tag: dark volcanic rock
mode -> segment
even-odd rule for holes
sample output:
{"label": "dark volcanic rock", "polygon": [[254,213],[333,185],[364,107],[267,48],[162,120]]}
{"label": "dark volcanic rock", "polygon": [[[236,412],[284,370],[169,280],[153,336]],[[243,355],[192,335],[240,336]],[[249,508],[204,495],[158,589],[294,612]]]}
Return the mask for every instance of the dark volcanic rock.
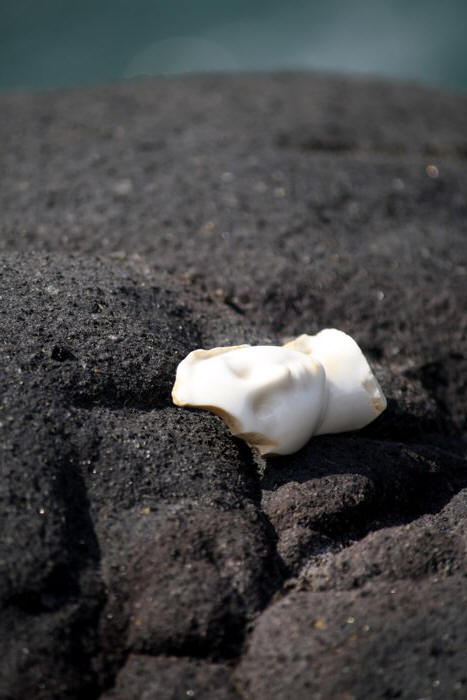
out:
{"label": "dark volcanic rock", "polygon": [[465,577],[452,577],[446,580],[427,579],[414,585],[404,582],[360,588],[349,592],[309,593],[301,592],[291,593],[264,613],[253,634],[248,652],[237,670],[237,678],[247,697],[262,699],[292,697],[299,700],[337,698],[447,698],[465,697],[467,686],[466,664],[467,628],[466,612],[467,592]]}
{"label": "dark volcanic rock", "polygon": [[[238,648],[246,621],[267,602],[278,583],[273,576],[273,553],[268,545],[267,533],[254,509],[250,512],[223,513],[213,508],[178,507],[152,515],[145,515],[143,526],[130,516],[118,524],[120,532],[110,532],[121,544],[122,552],[104,564],[109,591],[113,594],[108,607],[111,618],[121,613],[121,600],[128,600],[128,648],[147,653],[169,652],[201,655],[211,652],[230,654]],[[123,531],[131,532],[130,537],[124,538]]]}
{"label": "dark volcanic rock", "polygon": [[467,540],[467,492],[465,488],[447,504],[439,513],[426,515],[407,524],[375,531],[329,558],[327,562],[315,560],[303,568],[300,578],[302,586],[316,590],[349,589],[360,587],[370,579],[378,578],[391,581],[402,579],[421,579],[429,574],[444,577],[458,573],[467,574],[467,564],[465,556]]}
{"label": "dark volcanic rock", "polygon": [[[242,442],[233,440],[217,418],[200,412],[183,412],[171,406],[169,395],[177,362],[202,339],[195,322],[203,318],[203,304],[192,295],[192,309],[182,287],[176,292],[128,269],[90,259],[12,257],[2,267],[2,422],[3,569],[1,595],[6,611],[2,616],[2,640],[8,649],[2,692],[5,697],[26,697],[35,690],[41,698],[93,693],[101,682],[106,683],[115,663],[131,650],[232,654],[242,640],[246,623],[281,584],[281,573],[274,546],[276,536],[259,509],[260,491],[249,450]],[[203,332],[222,338],[222,326],[236,327],[235,313],[211,303]]]}
{"label": "dark volcanic rock", "polygon": [[[466,98],[413,86],[302,75],[153,80],[87,91],[5,96],[0,103],[0,252],[0,492],[1,514],[0,587],[0,698],[222,698],[460,698],[466,696],[466,589],[467,241]],[[177,363],[193,348],[242,343],[277,343],[297,333],[333,326],[351,333],[367,352],[388,397],[388,411],[360,433],[316,438],[296,455],[267,461],[254,456],[214,415],[172,407],[170,393]]]}
{"label": "dark volcanic rock", "polygon": [[102,696],[106,700],[126,700],[130,698],[137,700],[149,700],[154,697],[160,700],[176,700],[187,697],[198,697],[207,700],[237,700],[241,697],[237,693],[229,678],[228,668],[218,664],[213,664],[185,658],[165,657],[154,657],[139,655],[131,655],[118,675],[115,688]]}
{"label": "dark volcanic rock", "polygon": [[293,569],[302,565],[307,556],[318,554],[334,545],[339,547],[361,537],[371,530],[412,520],[422,513],[437,511],[462,489],[467,488],[467,476],[465,459],[434,446],[368,440],[363,437],[343,436],[322,436],[313,440],[299,452],[278,461],[269,460],[262,479],[263,507],[279,535],[279,551],[288,566]]}

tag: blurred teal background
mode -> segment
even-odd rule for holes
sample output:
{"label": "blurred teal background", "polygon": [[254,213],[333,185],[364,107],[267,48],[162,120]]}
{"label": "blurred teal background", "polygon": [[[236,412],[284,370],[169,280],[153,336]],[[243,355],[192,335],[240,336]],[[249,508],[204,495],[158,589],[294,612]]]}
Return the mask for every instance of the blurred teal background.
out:
{"label": "blurred teal background", "polygon": [[168,1],[150,0],[0,0],[0,90],[38,89],[100,84],[141,75],[184,73],[188,72],[309,69],[372,74],[415,80],[461,90],[467,89],[467,0],[296,0],[228,0]]}

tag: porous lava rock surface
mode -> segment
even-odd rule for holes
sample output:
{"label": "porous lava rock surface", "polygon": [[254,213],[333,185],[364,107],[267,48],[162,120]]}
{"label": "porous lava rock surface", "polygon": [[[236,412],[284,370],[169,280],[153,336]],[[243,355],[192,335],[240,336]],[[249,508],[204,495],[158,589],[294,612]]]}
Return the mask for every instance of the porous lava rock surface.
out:
{"label": "porous lava rock surface", "polygon": [[[467,181],[467,98],[413,85],[315,75],[287,74],[157,79],[80,91],[8,95],[0,99],[0,525],[0,700],[48,699],[173,700],[189,697],[218,700],[355,700],[467,698]],[[279,343],[301,332],[311,333],[333,326],[350,333],[364,349],[388,397],[388,410],[362,432],[315,438],[296,455],[265,460],[233,437],[215,415],[172,406],[170,396],[176,365],[193,348],[242,343]]]}

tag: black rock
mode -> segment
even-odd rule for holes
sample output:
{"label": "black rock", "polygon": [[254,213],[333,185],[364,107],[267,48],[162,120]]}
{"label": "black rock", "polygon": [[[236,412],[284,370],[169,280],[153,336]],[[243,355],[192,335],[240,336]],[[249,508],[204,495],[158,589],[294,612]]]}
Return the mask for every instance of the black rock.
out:
{"label": "black rock", "polygon": [[[466,97],[404,84],[294,74],[160,79],[89,90],[3,96],[0,102],[0,523],[0,698],[209,698],[461,698],[467,694],[466,650],[467,394]],[[328,325],[349,332],[362,345],[388,397],[388,410],[358,434],[318,437],[293,456],[266,460],[257,457],[212,414],[173,407],[170,395],[177,363],[193,348],[242,343],[278,343],[295,334],[315,332]]]}

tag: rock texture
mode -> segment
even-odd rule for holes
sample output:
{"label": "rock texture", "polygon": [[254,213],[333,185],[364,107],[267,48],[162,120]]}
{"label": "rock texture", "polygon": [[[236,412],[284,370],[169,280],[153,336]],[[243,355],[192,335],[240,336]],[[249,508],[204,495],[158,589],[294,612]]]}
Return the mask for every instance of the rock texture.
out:
{"label": "rock texture", "polygon": [[[201,698],[261,700],[292,697],[298,699],[467,698],[467,415],[467,180],[465,131],[467,98],[409,85],[294,74],[275,76],[163,79],[67,93],[4,96],[0,102],[0,468],[0,592],[0,700],[83,698],[114,700]],[[332,325],[352,334],[367,354],[390,402],[385,415],[359,433],[315,438],[296,455],[264,461],[232,437],[215,415],[171,406],[170,393],[177,362],[193,348],[245,342],[278,343],[299,332],[312,333]]]}

